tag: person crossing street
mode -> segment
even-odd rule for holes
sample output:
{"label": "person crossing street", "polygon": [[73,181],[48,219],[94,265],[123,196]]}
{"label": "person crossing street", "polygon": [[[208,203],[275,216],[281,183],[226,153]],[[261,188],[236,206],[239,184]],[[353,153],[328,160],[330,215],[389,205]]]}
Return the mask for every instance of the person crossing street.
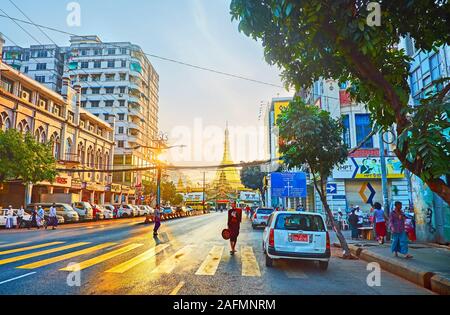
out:
{"label": "person crossing street", "polygon": [[55,203],[52,203],[54,204],[50,207],[49,214],[49,222],[52,226],[52,230],[55,230],[57,226],[58,222],[57,217],[57,212]]}

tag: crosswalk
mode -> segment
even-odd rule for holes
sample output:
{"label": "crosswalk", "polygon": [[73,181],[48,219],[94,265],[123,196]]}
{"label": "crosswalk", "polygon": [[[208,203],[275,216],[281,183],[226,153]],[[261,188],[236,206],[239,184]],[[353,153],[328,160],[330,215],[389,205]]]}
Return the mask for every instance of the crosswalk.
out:
{"label": "crosswalk", "polygon": [[[147,262],[151,269],[146,271],[151,275],[160,276],[168,275],[186,268],[196,276],[205,277],[212,277],[225,271],[219,266],[224,265],[223,269],[227,268],[226,264],[232,261],[240,263],[240,270],[233,267],[236,272],[240,272],[240,276],[257,278],[262,276],[260,265],[262,260],[258,261],[252,246],[241,245],[237,254],[232,260],[224,256],[226,246],[216,245],[205,251],[203,247],[199,248],[195,245],[177,246],[170,243],[155,244],[148,248],[143,244],[136,242],[108,242],[97,244],[90,242],[80,242],[70,243],[62,241],[54,241],[40,244],[31,244],[27,242],[10,244],[4,247],[5,249],[0,251],[0,266],[19,263],[12,268],[23,270],[35,271],[42,267],[53,266],[60,272],[70,272],[84,270],[97,266],[101,272],[109,274],[123,274],[141,266]],[[287,269],[285,273],[288,278],[299,279],[305,279],[306,275],[302,272]],[[111,262],[103,271],[101,263]],[[70,264],[61,266],[62,262]]]}

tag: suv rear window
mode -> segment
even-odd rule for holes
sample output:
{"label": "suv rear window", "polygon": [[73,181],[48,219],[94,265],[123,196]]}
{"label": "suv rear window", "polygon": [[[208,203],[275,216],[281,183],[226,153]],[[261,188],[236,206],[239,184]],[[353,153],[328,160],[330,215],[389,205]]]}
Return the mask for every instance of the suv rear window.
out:
{"label": "suv rear window", "polygon": [[257,214],[261,214],[268,215],[272,213],[273,213],[274,210],[272,209],[257,209]]}
{"label": "suv rear window", "polygon": [[298,230],[316,232],[325,232],[325,228],[321,217],[316,215],[292,214],[280,214],[277,218],[275,229],[282,230]]}

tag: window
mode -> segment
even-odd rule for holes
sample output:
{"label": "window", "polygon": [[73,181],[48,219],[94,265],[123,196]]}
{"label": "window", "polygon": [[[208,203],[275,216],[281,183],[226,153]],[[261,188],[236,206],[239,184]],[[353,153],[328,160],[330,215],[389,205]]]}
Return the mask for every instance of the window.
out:
{"label": "window", "polygon": [[37,53],[37,57],[40,58],[46,58],[48,56],[47,51],[43,50],[42,51],[38,51]]}
{"label": "window", "polygon": [[126,55],[127,53],[127,49],[125,48],[121,48],[121,54]]}
{"label": "window", "polygon": [[46,66],[48,65],[45,63],[38,63],[36,67],[36,70],[46,70],[47,68]]}
{"label": "window", "polygon": [[125,119],[125,114],[118,114],[118,118],[120,121],[124,121]]}
{"label": "window", "polygon": [[121,134],[125,133],[124,132],[124,127],[119,127],[118,129],[118,133]]}
{"label": "window", "polygon": [[[355,118],[356,136],[357,144],[361,143],[370,133],[372,130],[370,118],[370,114],[355,114]],[[370,138],[370,139],[363,144],[361,148],[373,148],[373,137]]]}
{"label": "window", "polygon": [[108,94],[113,94],[114,92],[114,87],[106,87],[105,89],[105,93]]}
{"label": "window", "polygon": [[30,67],[26,66],[24,68],[24,73],[28,73],[29,72],[29,68]]}
{"label": "window", "polygon": [[79,77],[81,83],[82,82],[87,82],[88,80],[88,76],[87,75],[83,75]]}
{"label": "window", "polygon": [[431,76],[431,80],[436,80],[440,78],[439,59],[439,54],[435,53],[429,60],[430,64]]}
{"label": "window", "polygon": [[125,141],[121,140],[119,141],[118,142],[118,147],[120,148],[124,148],[124,142]]}
{"label": "window", "polygon": [[35,76],[35,80],[40,83],[45,83],[45,76]]}
{"label": "window", "polygon": [[290,214],[282,214],[277,216],[277,220],[275,224],[275,229],[280,230],[297,230],[312,232],[325,232],[325,228],[323,220],[321,216],[317,215]]}
{"label": "window", "polygon": [[342,119],[343,127],[343,140],[345,144],[349,147],[351,147],[351,143],[350,128],[350,119],[349,115],[344,115]]}
{"label": "window", "polygon": [[88,54],[88,50],[84,49],[82,50],[81,51],[81,55],[83,56],[87,56]]}
{"label": "window", "polygon": [[124,73],[120,73],[120,79],[121,81],[125,81],[126,79],[126,74]]}
{"label": "window", "polygon": [[81,91],[82,96],[83,95],[87,94],[87,88],[82,88]]}
{"label": "window", "polygon": [[102,55],[102,50],[100,49],[96,49],[95,48],[94,53],[95,56]]}
{"label": "window", "polygon": [[90,94],[100,94],[100,88],[91,88],[92,93]]}
{"label": "window", "polygon": [[126,87],[119,87],[119,93],[123,94],[126,93]]}
{"label": "window", "polygon": [[410,77],[411,81],[412,94],[415,95],[419,92],[420,92],[419,80],[421,76],[421,71],[419,67],[418,69],[413,72],[412,73]]}
{"label": "window", "polygon": [[89,68],[89,62],[81,62],[81,69],[85,69]]}
{"label": "window", "polygon": [[114,103],[114,101],[112,100],[107,100],[109,101],[105,101],[105,106],[108,107],[113,107]]}
{"label": "window", "polygon": [[95,61],[94,64],[94,68],[101,68],[101,61]]}
{"label": "window", "polygon": [[85,101],[81,101],[81,107],[84,108],[86,107],[86,103],[88,102]]}
{"label": "window", "polygon": [[107,74],[105,75],[106,81],[113,81],[115,78],[115,74]]}
{"label": "window", "polygon": [[119,100],[119,106],[123,106],[121,107],[125,106],[125,100]]}
{"label": "window", "polygon": [[109,60],[108,63],[108,68],[114,68],[115,66],[115,61],[113,60]]}
{"label": "window", "polygon": [[115,55],[116,51],[116,49],[115,48],[111,48],[109,49],[108,50],[108,55]]}
{"label": "window", "polygon": [[100,81],[101,77],[101,75],[92,75],[91,77],[92,81],[96,82],[99,81]]}
{"label": "window", "polygon": [[99,101],[91,101],[90,104],[91,102],[91,107],[96,108],[100,107],[99,106]]}
{"label": "window", "polygon": [[121,63],[121,67],[126,68],[127,66],[127,61],[126,60],[122,60]]}

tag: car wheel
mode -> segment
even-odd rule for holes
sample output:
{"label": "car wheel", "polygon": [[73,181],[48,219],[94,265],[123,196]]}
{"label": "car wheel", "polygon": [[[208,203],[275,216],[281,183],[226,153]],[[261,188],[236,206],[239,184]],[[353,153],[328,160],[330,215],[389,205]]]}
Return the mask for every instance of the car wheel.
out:
{"label": "car wheel", "polygon": [[319,261],[319,266],[320,270],[325,271],[328,269],[329,262],[327,261]]}
{"label": "car wheel", "polygon": [[252,224],[252,228],[255,229],[256,229],[256,225]]}
{"label": "car wheel", "polygon": [[124,218],[128,217],[128,214],[127,213],[124,213],[120,216]]}
{"label": "car wheel", "polygon": [[274,263],[272,258],[270,258],[266,253],[265,258],[265,263],[266,267],[273,267],[273,263]]}

